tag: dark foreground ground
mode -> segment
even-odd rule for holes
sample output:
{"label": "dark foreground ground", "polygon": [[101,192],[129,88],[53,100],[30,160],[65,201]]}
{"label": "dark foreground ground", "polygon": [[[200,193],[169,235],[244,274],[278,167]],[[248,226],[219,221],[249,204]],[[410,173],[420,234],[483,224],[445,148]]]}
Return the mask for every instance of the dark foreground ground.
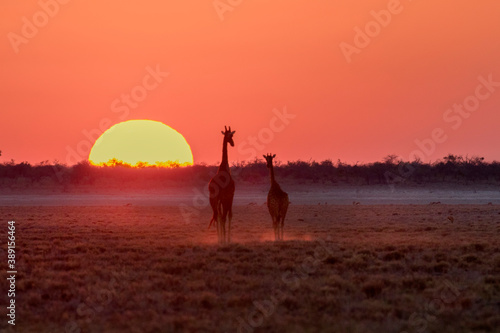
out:
{"label": "dark foreground ground", "polygon": [[[274,243],[270,219],[265,206],[260,202],[234,207],[233,244],[225,246],[216,245],[216,230],[207,230],[210,213],[206,207],[166,206],[12,206],[0,207],[3,268],[6,263],[7,221],[16,220],[16,329],[7,328],[6,332],[349,332],[500,332],[500,205],[445,205],[441,204],[409,205],[290,205],[285,228],[285,242]],[[0,329],[6,329],[7,280],[2,277],[1,290],[2,317]]]}

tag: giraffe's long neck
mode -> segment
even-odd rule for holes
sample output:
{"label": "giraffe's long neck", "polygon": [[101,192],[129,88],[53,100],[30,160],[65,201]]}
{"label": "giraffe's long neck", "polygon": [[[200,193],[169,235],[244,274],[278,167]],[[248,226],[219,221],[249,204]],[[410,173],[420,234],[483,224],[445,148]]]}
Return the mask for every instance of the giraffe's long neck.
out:
{"label": "giraffe's long neck", "polygon": [[271,184],[272,186],[275,182],[275,180],[274,171],[273,164],[271,162],[270,171],[270,178]]}
{"label": "giraffe's long neck", "polygon": [[227,147],[227,142],[224,138],[223,142],[222,159],[219,169],[220,170],[229,170],[228,156]]}

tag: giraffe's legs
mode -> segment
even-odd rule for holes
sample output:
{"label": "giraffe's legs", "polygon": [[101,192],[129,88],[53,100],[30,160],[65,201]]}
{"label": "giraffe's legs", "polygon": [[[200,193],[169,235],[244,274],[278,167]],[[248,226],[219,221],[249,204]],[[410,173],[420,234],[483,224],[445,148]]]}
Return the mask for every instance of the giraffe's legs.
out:
{"label": "giraffe's legs", "polygon": [[218,242],[220,242],[220,218],[219,216],[215,222],[217,227],[217,232]]}
{"label": "giraffe's legs", "polygon": [[232,242],[231,241],[231,225],[232,215],[232,211],[231,206],[228,213],[228,243]]}
{"label": "giraffe's legs", "polygon": [[221,229],[220,242],[221,244],[225,244],[226,241],[225,236],[226,235],[225,230],[226,215],[224,211],[224,207],[222,206],[221,205],[222,210],[221,215]]}
{"label": "giraffe's legs", "polygon": [[279,240],[279,232],[278,228],[279,228],[278,222],[276,217],[273,217],[273,227],[275,235],[275,241]]}
{"label": "giraffe's legs", "polygon": [[223,217],[221,221],[221,236],[220,240],[223,245],[225,242],[225,218]]}
{"label": "giraffe's legs", "polygon": [[272,217],[273,229],[275,237],[275,241],[276,239],[276,228],[275,221],[273,216],[270,217]]}
{"label": "giraffe's legs", "polygon": [[[222,223],[221,224],[221,231],[222,243],[227,244],[225,243],[230,243],[231,224],[232,214],[232,202],[225,201],[221,206],[221,215],[220,213]],[[228,228],[226,231],[226,218],[228,221]]]}
{"label": "giraffe's legs", "polygon": [[222,227],[222,204],[219,202],[217,206],[218,212],[217,226],[218,242],[221,243]]}
{"label": "giraffe's legs", "polygon": [[284,217],[281,221],[280,226],[281,235],[280,236],[280,237],[282,241],[284,237],[283,233],[284,235],[284,229],[283,231],[284,225]]}
{"label": "giraffe's legs", "polygon": [[218,214],[216,221],[214,223],[216,224],[217,234],[218,239],[219,239],[219,235],[220,233],[219,229],[220,225],[219,220],[220,220],[220,216]]}

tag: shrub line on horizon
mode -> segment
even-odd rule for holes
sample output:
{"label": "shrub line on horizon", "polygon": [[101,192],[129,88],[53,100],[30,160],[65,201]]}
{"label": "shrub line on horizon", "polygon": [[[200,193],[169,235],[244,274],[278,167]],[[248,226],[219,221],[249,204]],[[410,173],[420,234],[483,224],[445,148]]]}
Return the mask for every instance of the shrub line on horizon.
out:
{"label": "shrub line on horizon", "polygon": [[[476,87],[473,94],[466,96],[461,103],[454,103],[452,107],[446,109],[442,116],[444,123],[453,123],[450,128],[455,131],[461,127],[463,120],[469,118],[471,114],[479,109],[480,105],[491,97],[500,86],[500,82],[493,80],[493,75],[491,72],[486,78],[480,74],[476,79],[480,82]],[[438,144],[443,144],[448,140],[449,136],[444,128],[440,127],[436,127],[431,132],[430,137],[420,140],[415,138],[414,143],[419,148],[409,153],[409,160],[413,156],[415,160],[420,160],[431,157],[435,152]],[[401,183],[407,180],[415,171],[412,165],[406,164],[407,171],[402,168],[398,168],[398,173],[386,172],[385,175],[386,181],[393,192],[394,184]]]}
{"label": "shrub line on horizon", "polygon": [[[309,161],[289,161],[285,163],[277,163],[275,167],[284,181],[301,179],[321,184],[372,185],[377,184],[394,186],[402,182],[391,182],[387,180],[387,175],[401,176],[407,170],[413,171],[406,174],[405,183],[410,184],[417,184],[479,182],[487,184],[498,184],[500,180],[500,161],[487,162],[481,157],[464,157],[450,154],[434,162],[424,163],[420,161],[407,162],[397,159],[397,155],[390,155],[380,162],[350,165],[339,161],[334,164],[330,159],[321,162]],[[0,180],[7,187],[16,187],[23,184],[28,186],[73,185],[111,184],[126,179],[127,182],[154,180],[149,186],[156,187],[161,186],[166,181],[182,182],[186,184],[194,184],[192,205],[182,205],[186,214],[198,216],[201,210],[208,206],[208,196],[205,186],[218,169],[217,165],[196,164],[185,167],[165,167],[149,165],[139,168],[122,165],[108,166],[93,166],[87,160],[70,167],[56,163],[52,165],[43,163],[33,166],[26,162],[17,164],[11,161],[0,164]],[[252,162],[233,163],[231,174],[238,181],[254,183],[268,182],[268,172],[264,162],[257,159]]]}

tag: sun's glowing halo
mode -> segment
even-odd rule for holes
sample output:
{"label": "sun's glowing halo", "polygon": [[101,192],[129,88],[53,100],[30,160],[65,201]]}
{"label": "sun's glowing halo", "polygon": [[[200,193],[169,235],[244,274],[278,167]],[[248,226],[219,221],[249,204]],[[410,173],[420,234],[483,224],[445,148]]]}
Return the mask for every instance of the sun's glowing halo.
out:
{"label": "sun's glowing halo", "polygon": [[114,125],[104,132],[95,142],[90,152],[88,160],[92,165],[112,165],[121,164],[133,166],[148,166],[152,165],[163,166],[184,166],[193,164],[193,156],[189,145],[183,136],[178,132],[172,128],[160,122],[151,120],[128,120]]}

